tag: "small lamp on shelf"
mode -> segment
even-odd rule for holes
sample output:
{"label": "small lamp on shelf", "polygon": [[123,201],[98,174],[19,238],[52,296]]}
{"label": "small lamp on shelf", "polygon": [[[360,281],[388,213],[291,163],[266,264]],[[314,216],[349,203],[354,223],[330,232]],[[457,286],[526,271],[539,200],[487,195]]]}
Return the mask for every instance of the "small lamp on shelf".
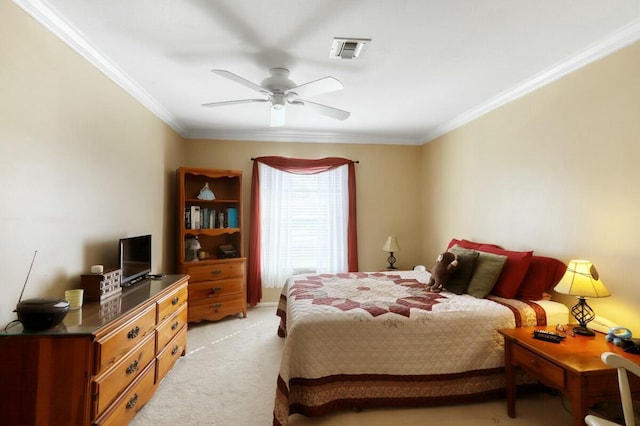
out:
{"label": "small lamp on shelf", "polygon": [[185,256],[185,260],[190,261],[198,261],[198,251],[202,248],[197,236],[193,237],[187,238],[185,240],[185,249],[186,253]]}
{"label": "small lamp on shelf", "polygon": [[382,250],[387,252],[391,255],[386,259],[389,264],[386,269],[390,270],[394,270],[397,268],[393,265],[396,261],[396,258],[394,257],[394,253],[399,252],[400,248],[396,236],[388,236],[387,240],[382,248]]}
{"label": "small lamp on shelf", "polygon": [[578,303],[572,307],[571,313],[580,325],[572,330],[577,334],[593,336],[595,333],[587,327],[588,322],[592,321],[595,316],[593,309],[586,303],[586,298],[597,298],[610,296],[611,294],[604,284],[600,281],[598,272],[594,265],[589,261],[585,260],[571,260],[564,275],[558,284],[554,288],[555,291],[562,294],[573,295],[578,297]]}

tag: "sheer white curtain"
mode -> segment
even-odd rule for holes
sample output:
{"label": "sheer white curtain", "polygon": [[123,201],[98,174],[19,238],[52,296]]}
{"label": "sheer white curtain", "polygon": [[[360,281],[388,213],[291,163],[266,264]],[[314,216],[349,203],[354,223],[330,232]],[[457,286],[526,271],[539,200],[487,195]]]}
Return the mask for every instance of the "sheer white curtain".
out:
{"label": "sheer white curtain", "polygon": [[284,172],[260,163],[260,186],[261,216],[260,220],[262,233],[261,244],[262,280],[263,287],[282,287],[288,276],[297,273],[334,273],[348,271],[347,233],[348,215],[348,169],[346,165],[333,170],[311,175],[301,175]]}

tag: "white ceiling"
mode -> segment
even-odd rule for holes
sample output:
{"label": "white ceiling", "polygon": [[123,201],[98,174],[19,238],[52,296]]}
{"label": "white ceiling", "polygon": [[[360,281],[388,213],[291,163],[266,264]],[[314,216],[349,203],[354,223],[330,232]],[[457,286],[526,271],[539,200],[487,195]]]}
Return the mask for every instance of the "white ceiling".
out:
{"label": "white ceiling", "polygon": [[[540,0],[532,1],[492,0],[43,0],[13,0],[68,43],[183,136],[191,138],[368,143],[421,144],[455,128],[507,102],[630,43],[640,39],[640,2],[636,0]],[[333,76],[344,84],[344,90],[319,95],[309,100],[352,112],[346,121],[338,121],[297,108],[287,107],[287,123],[284,127],[269,128],[269,104],[257,103],[203,109],[202,103],[257,97],[256,92],[210,72],[211,69],[225,69],[259,84],[273,67],[290,68],[292,80],[299,84],[326,76]],[[353,60],[328,59],[333,37],[368,38],[372,40],[363,56]]]}

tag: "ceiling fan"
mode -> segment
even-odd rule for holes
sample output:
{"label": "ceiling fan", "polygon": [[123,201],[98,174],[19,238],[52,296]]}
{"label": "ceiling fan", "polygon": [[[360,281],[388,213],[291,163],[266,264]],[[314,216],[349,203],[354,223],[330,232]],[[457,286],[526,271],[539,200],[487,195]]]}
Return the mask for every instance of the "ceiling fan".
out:
{"label": "ceiling fan", "polygon": [[203,107],[212,107],[257,102],[267,102],[271,103],[270,123],[272,127],[285,125],[285,108],[287,104],[299,107],[339,120],[344,120],[350,116],[349,112],[328,106],[301,99],[342,89],[344,88],[341,82],[334,78],[329,76],[300,85],[296,85],[289,77],[290,71],[284,68],[271,68],[269,77],[263,80],[259,85],[228,71],[215,69],[212,72],[263,94],[265,98],[246,99],[206,103],[202,104]]}

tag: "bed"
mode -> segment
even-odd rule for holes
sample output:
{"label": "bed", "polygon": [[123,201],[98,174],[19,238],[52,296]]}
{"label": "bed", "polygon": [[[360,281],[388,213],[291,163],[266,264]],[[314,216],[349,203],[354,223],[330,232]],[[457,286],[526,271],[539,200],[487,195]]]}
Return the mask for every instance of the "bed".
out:
{"label": "bed", "polygon": [[424,288],[430,276],[428,271],[389,272],[301,275],[291,277],[283,288],[277,312],[281,319],[278,332],[285,340],[277,384],[274,411],[274,425],[286,425],[291,414],[298,413],[308,416],[318,416],[337,409],[377,406],[405,406],[468,402],[502,394],[504,390],[504,343],[497,329],[551,324],[568,322],[568,310],[565,305],[547,300],[531,301],[503,298],[491,295],[481,299],[468,294],[430,293]]}

